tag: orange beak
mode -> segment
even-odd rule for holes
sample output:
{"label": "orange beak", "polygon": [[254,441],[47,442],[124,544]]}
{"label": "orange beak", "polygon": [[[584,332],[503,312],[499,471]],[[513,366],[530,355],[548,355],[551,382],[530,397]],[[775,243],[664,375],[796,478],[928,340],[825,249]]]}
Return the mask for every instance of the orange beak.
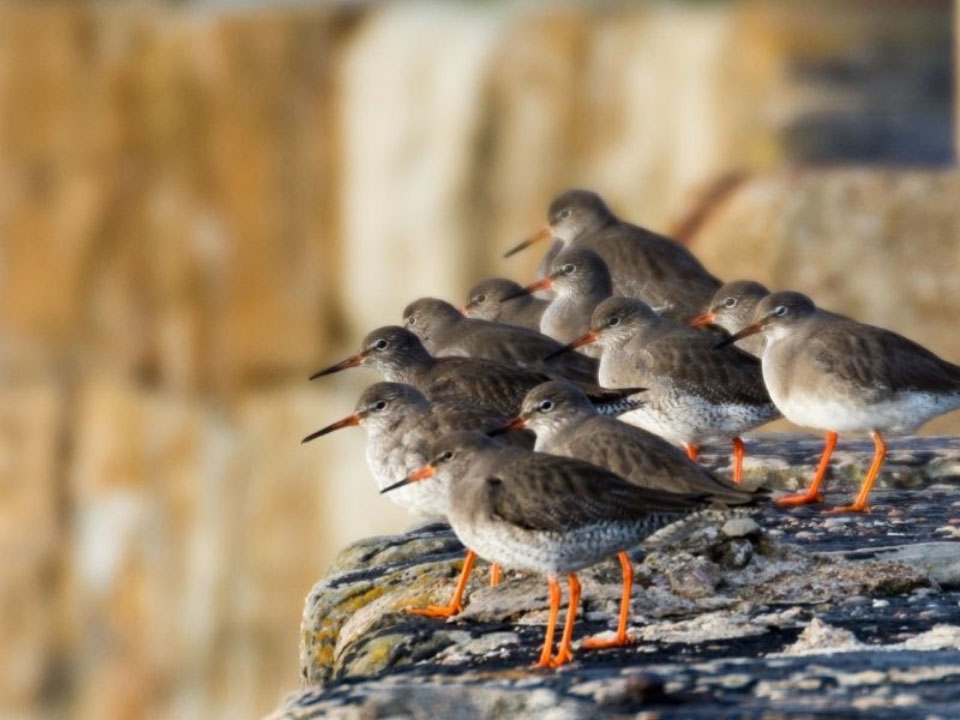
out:
{"label": "orange beak", "polygon": [[341,362],[317,372],[310,376],[309,381],[350,368],[360,366],[363,362],[368,352],[361,352]]}
{"label": "orange beak", "polygon": [[527,425],[525,420],[521,415],[509,421],[506,425],[488,432],[487,433],[488,436],[495,436],[507,433],[512,430],[525,429]]}
{"label": "orange beak", "polygon": [[355,413],[306,436],[301,440],[301,444],[304,444],[329,433],[345,427],[359,426],[365,413]]}
{"label": "orange beak", "polygon": [[525,240],[509,250],[504,254],[504,258],[509,257],[517,253],[538,242],[548,239],[552,237],[552,231],[549,225],[545,225],[534,235]]}
{"label": "orange beak", "polygon": [[714,324],[716,320],[716,314],[712,311],[708,310],[692,319],[690,322],[690,327],[700,327]]}
{"label": "orange beak", "polygon": [[432,465],[428,464],[423,467],[410,473],[403,479],[381,490],[380,493],[383,494],[403,486],[430,478],[435,476],[435,469]]}
{"label": "orange beak", "polygon": [[552,276],[548,276],[506,296],[501,300],[503,302],[524,296],[532,294],[541,290],[552,288],[554,284],[554,280]]}
{"label": "orange beak", "polygon": [[550,360],[563,354],[574,350],[578,348],[595,342],[599,340],[599,334],[594,331],[590,331],[559,349],[551,353],[543,359],[545,361]]}
{"label": "orange beak", "polygon": [[722,340],[715,345],[713,349],[719,349],[735,343],[740,340],[747,337],[761,332],[765,324],[765,318],[757,322],[745,327],[738,332]]}

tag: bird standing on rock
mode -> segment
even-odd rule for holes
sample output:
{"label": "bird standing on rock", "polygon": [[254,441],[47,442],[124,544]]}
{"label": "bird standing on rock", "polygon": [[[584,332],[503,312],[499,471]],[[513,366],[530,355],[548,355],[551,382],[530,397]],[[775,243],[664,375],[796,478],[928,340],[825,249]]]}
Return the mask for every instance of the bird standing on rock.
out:
{"label": "bird standing on rock", "polygon": [[519,283],[503,278],[490,278],[475,285],[469,292],[467,302],[462,309],[467,317],[503,323],[540,331],[540,319],[544,311],[549,304],[548,300],[538,298],[531,294],[513,299],[508,303],[503,300],[523,289]]}
{"label": "bird standing on rock", "polygon": [[[549,275],[527,286],[508,298],[510,302],[532,295],[535,291],[552,288],[556,294],[541,317],[540,326],[541,332],[563,343],[567,343],[588,331],[593,310],[601,302],[613,294],[611,276],[606,264],[597,254],[589,250],[578,248],[571,248],[558,254]],[[599,352],[592,352],[591,346],[583,348],[587,355],[599,357]]]}
{"label": "bird standing on rock", "polygon": [[[508,568],[534,572],[548,577],[550,611],[543,648],[535,667],[556,667],[571,661],[573,630],[580,597],[580,586],[576,572],[637,544],[673,523],[706,509],[703,498],[640,488],[599,467],[574,459],[504,447],[480,433],[455,433],[439,440],[432,448],[430,464],[395,484],[397,488],[436,476],[447,485],[438,487],[436,492],[446,492],[449,499],[448,517],[458,538],[477,555]],[[553,643],[561,597],[559,578],[565,574],[568,580],[569,602],[560,647],[553,655]]]}
{"label": "bird standing on rock", "polygon": [[686,247],[666,237],[619,219],[596,193],[584,190],[569,190],[556,197],[549,207],[547,224],[536,234],[507,252],[507,257],[541,240],[553,239],[560,242],[564,249],[573,247],[591,250],[602,258],[611,271],[614,294],[641,299],[662,315],[685,323],[704,309],[722,283],[709,273]]}
{"label": "bird standing on rock", "polygon": [[600,363],[600,382],[610,387],[632,386],[640,382],[647,388],[641,408],[623,415],[622,419],[685,447],[691,460],[697,460],[700,444],[713,441],[733,441],[733,482],[741,483],[744,448],[740,435],[780,416],[764,386],[759,362],[744,352],[714,351],[715,339],[708,334],[676,323],[660,316],[640,300],[615,296],[600,304],[594,312],[591,330],[567,346],[570,350],[591,343],[599,343],[603,348]]}
{"label": "bird standing on rock", "polygon": [[403,311],[404,326],[418,337],[431,355],[438,357],[466,357],[483,358],[585,383],[596,383],[598,362],[573,352],[545,363],[544,358],[562,347],[562,343],[537,331],[510,325],[465,317],[456,307],[442,300],[431,298],[422,298],[409,304]]}
{"label": "bird standing on rock", "polygon": [[838,512],[868,512],[868,497],[886,457],[885,433],[912,433],[930,419],[960,407],[960,367],[944,360],[915,342],[893,332],[821,310],[807,296],[792,291],[768,295],[757,305],[753,322],[720,344],[725,345],[762,333],[766,341],[762,357],[763,377],[773,401],[787,419],[798,425],[827,431],[827,442],[811,486],[805,493],[777,499],[778,506],[793,506],[823,501],[819,491],[840,432],[870,432],[875,444],[874,458],[854,503],[834,510]]}
{"label": "bird standing on rock", "polygon": [[[551,381],[532,389],[525,398],[519,416],[510,422],[504,429],[528,428],[536,433],[535,450],[589,462],[613,472],[630,483],[639,487],[691,495],[702,495],[704,499],[719,506],[742,506],[754,502],[762,493],[744,491],[714,477],[710,472],[688,459],[683,452],[656,435],[608,416],[601,416],[582,392],[572,384],[561,381]],[[618,626],[615,636],[611,640],[588,639],[584,645],[591,648],[624,646],[630,642],[627,631],[633,572],[629,557],[624,551],[619,556],[623,577],[623,589]]]}

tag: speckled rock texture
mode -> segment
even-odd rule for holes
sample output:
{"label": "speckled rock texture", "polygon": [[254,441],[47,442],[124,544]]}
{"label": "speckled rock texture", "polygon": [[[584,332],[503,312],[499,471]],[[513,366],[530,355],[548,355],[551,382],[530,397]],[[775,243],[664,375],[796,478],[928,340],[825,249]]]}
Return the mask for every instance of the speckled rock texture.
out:
{"label": "speckled rock texture", "polygon": [[[654,713],[650,717],[712,717],[735,709],[737,716],[765,717],[772,713],[805,715],[863,711],[947,718],[960,698],[960,493],[960,442],[950,438],[918,438],[892,441],[888,471],[881,479],[869,516],[828,515],[818,506],[785,511],[766,505],[753,516],[701,527],[682,547],[637,547],[631,630],[635,643],[626,649],[577,652],[575,662],[555,672],[532,671],[546,621],[546,587],[542,578],[507,571],[498,589],[487,587],[485,563],[479,563],[469,587],[465,612],[446,622],[405,614],[406,606],[447,601],[462,561],[463,549],[445,524],[426,525],[401,535],[368,539],[347,548],[307,597],[301,629],[301,690],[274,714],[282,718],[477,717],[580,718]],[[808,477],[817,458],[818,442],[788,437],[760,437],[750,443],[749,482],[792,490]],[[618,565],[611,560],[582,572],[583,600],[575,636],[608,632],[615,626],[620,590]],[[835,476],[829,481],[826,506],[846,501],[869,457],[870,444],[853,442],[839,448]],[[726,462],[725,453],[704,457],[717,465]]]}

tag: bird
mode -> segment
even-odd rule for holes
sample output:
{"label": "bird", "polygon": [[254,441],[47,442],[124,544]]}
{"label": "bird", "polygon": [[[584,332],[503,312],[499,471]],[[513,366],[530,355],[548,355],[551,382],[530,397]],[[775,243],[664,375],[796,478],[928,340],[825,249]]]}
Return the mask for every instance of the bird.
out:
{"label": "bird", "polygon": [[[600,415],[582,391],[572,384],[564,381],[549,381],[527,392],[519,415],[502,428],[491,431],[499,436],[506,430],[531,429],[537,435],[534,450],[586,461],[613,472],[637,487],[691,495],[702,495],[715,505],[729,507],[752,504],[767,493],[745,491],[719,479],[691,460],[680,450],[656,435],[608,416]],[[619,647],[630,643],[627,631],[633,572],[628,554],[621,552],[619,556],[623,577],[623,590],[617,632],[611,640],[586,639],[583,646],[590,648]]]}
{"label": "bird", "polygon": [[780,498],[775,503],[786,507],[821,502],[820,489],[839,434],[868,432],[875,443],[873,461],[853,502],[832,512],[869,512],[868,497],[886,457],[885,435],[914,432],[930,419],[960,407],[960,367],[941,358],[919,344],[899,334],[819,309],[808,296],[795,292],[776,292],[762,299],[756,307],[753,322],[719,344],[723,346],[762,333],[766,341],[762,357],[763,378],[773,401],[787,419],[798,425],[827,431],[826,445],[812,483],[806,492]]}
{"label": "bird", "polygon": [[[613,294],[610,272],[605,262],[593,251],[581,248],[570,248],[558,254],[549,275],[508,296],[509,301],[531,296],[536,291],[551,288],[556,293],[541,317],[540,329],[542,333],[563,343],[573,340],[589,330],[592,312],[599,303]],[[584,349],[590,355],[599,356],[599,352],[592,353],[589,346]]]}
{"label": "bird", "polygon": [[425,348],[432,355],[438,357],[466,357],[483,358],[585,383],[596,383],[598,361],[576,353],[565,354],[545,363],[544,358],[560,348],[562,343],[537,331],[511,325],[465,317],[454,305],[435,298],[421,298],[407,305],[402,316],[404,327],[419,337]]}
{"label": "bird", "polygon": [[712,441],[733,441],[733,482],[740,485],[745,448],[740,435],[780,416],[764,386],[759,360],[741,351],[714,351],[716,341],[710,335],[660,316],[641,300],[616,296],[603,301],[595,310],[591,321],[592,329],[564,347],[572,349],[591,343],[599,343],[603,348],[600,360],[600,381],[609,387],[632,386],[640,382],[647,388],[641,408],[622,415],[622,419],[685,447],[691,461],[698,458],[700,444]]}
{"label": "bird", "polygon": [[574,189],[561,193],[550,203],[547,223],[539,232],[508,251],[505,256],[510,256],[537,242],[548,239],[559,241],[565,249],[575,247],[593,250],[605,261],[612,275],[614,294],[641,299],[666,317],[685,322],[703,310],[721,284],[686,247],[669,238],[619,219],[596,192]]}
{"label": "bird", "polygon": [[463,313],[468,317],[508,324],[540,331],[540,319],[549,302],[530,294],[515,298],[506,304],[503,299],[523,289],[520,284],[505,278],[490,278],[473,285],[467,296],[467,302],[462,308]]}
{"label": "bird", "polygon": [[[502,427],[507,419],[503,416],[465,404],[441,402],[432,403],[413,386],[401,383],[379,382],[367,387],[357,401],[354,413],[304,437],[301,442],[306,443],[345,427],[362,426],[367,433],[366,454],[367,463],[379,490],[393,483],[396,479],[426,464],[430,447],[439,438],[457,430],[492,430]],[[443,494],[418,484],[397,490],[388,497],[417,518],[446,518],[446,500]],[[436,617],[449,617],[462,609],[462,587],[446,606],[410,609],[414,613]],[[506,443],[520,447],[532,448],[533,442],[529,434],[510,434],[503,437]],[[492,565],[490,585],[495,586],[499,583],[499,569]],[[472,567],[465,572],[468,579]]]}
{"label": "bird", "polygon": [[[368,333],[361,343],[360,351],[344,360],[311,375],[312,380],[350,368],[362,366],[371,367],[379,371],[387,381],[407,383],[416,387],[430,400],[435,402],[468,403],[477,408],[511,417],[518,412],[524,396],[529,389],[552,378],[545,374],[480,358],[449,357],[435,358],[427,351],[418,337],[408,330],[398,326],[384,326]],[[588,397],[599,403],[610,402],[619,412],[623,401],[643,388],[605,389],[592,384],[588,386]]]}
{"label": "bird", "polygon": [[[547,576],[550,602],[550,612],[541,654],[535,668],[557,667],[571,661],[573,630],[580,599],[580,583],[575,573],[659,533],[668,533],[670,525],[707,509],[703,497],[640,488],[599,467],[579,460],[498,445],[494,439],[477,432],[457,432],[440,439],[432,446],[430,463],[382,492],[435,477],[442,481],[436,492],[445,492],[449,500],[448,517],[455,534],[474,554],[508,568],[533,572]],[[569,601],[560,647],[554,655],[553,644],[561,596],[559,578],[567,575]]]}
{"label": "bird", "polygon": [[[689,323],[693,327],[715,325],[720,327],[730,335],[751,324],[757,303],[771,293],[763,284],[749,280],[739,280],[724,284],[715,294],[704,311]],[[736,346],[759,359],[762,354],[765,341],[761,333],[745,339]]]}

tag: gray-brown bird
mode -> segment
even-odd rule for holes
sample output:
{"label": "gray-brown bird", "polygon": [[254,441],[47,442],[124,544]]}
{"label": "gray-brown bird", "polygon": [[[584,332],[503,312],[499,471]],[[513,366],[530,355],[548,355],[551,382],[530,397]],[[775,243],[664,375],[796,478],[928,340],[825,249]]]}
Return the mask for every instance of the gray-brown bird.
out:
{"label": "gray-brown bird", "polygon": [[503,300],[523,289],[520,284],[506,278],[489,278],[478,283],[468,292],[467,303],[461,308],[467,317],[503,323],[540,331],[540,317],[550,302],[530,294],[519,297],[507,303]]}
{"label": "gray-brown bird", "polygon": [[875,444],[875,455],[856,499],[836,512],[868,512],[868,497],[886,457],[885,433],[912,433],[929,420],[960,407],[960,366],[942,359],[920,345],[896,333],[818,309],[808,296],[790,291],[768,295],[757,305],[753,322],[720,344],[729,344],[762,332],[766,340],[762,358],[763,377],[773,401],[787,419],[798,425],[827,431],[827,443],[811,487],[804,493],[778,499],[777,505],[792,506],[822,501],[819,491],[839,433],[870,432]]}
{"label": "gray-brown bird", "polygon": [[458,309],[449,303],[435,298],[421,298],[409,304],[403,311],[403,326],[419,337],[427,351],[435,357],[470,357],[487,359],[585,383],[596,383],[598,361],[576,353],[564,354],[549,362],[543,359],[561,348],[562,343],[537,331],[506,324],[465,317]]}
{"label": "gray-brown bird", "polygon": [[[580,587],[576,572],[634,546],[657,533],[670,533],[669,525],[706,509],[704,498],[641,488],[600,467],[575,459],[503,447],[480,433],[455,433],[439,440],[432,449],[430,464],[396,484],[398,488],[436,476],[443,482],[436,490],[448,495],[448,517],[458,538],[477,555],[506,568],[533,572],[547,576],[550,601],[550,613],[542,651],[536,667],[555,667],[571,661],[573,630],[580,597]],[[559,577],[567,575],[570,597],[560,648],[553,654],[553,643],[560,603]]]}
{"label": "gray-brown bird", "polygon": [[[533,387],[552,378],[542,373],[479,358],[450,357],[436,358],[427,351],[418,337],[406,329],[396,326],[385,326],[372,331],[363,340],[358,353],[338,363],[313,374],[311,380],[350,368],[364,366],[378,370],[387,381],[413,385],[431,401],[473,405],[478,409],[512,417],[518,412],[526,392]],[[610,390],[590,385],[587,394],[597,403],[611,403],[619,410],[620,402],[641,390],[637,388]]]}
{"label": "gray-brown bird", "polygon": [[[525,398],[519,416],[511,421],[504,429],[528,428],[536,433],[535,450],[589,462],[615,473],[632,484],[639,487],[691,495],[701,495],[713,505],[731,507],[751,504],[766,494],[741,490],[718,478],[691,460],[680,450],[656,435],[608,416],[601,416],[582,392],[575,386],[565,381],[552,381],[533,388]],[[623,576],[623,590],[618,626],[615,636],[608,640],[586,639],[583,646],[591,648],[624,646],[630,642],[627,632],[633,572],[627,553],[620,553],[619,557]]]}
{"label": "gray-brown bird", "polygon": [[[541,318],[539,331],[563,343],[568,343],[589,330],[592,313],[598,304],[613,294],[611,276],[605,262],[593,251],[581,248],[569,248],[558,254],[548,275],[518,291],[511,297],[510,302],[519,301],[542,289],[553,289],[554,296]],[[599,358],[599,351],[592,352],[592,347],[588,346],[583,349],[589,355]]]}
{"label": "gray-brown bird", "polygon": [[624,420],[685,447],[690,458],[696,461],[700,444],[715,441],[733,441],[733,480],[737,485],[741,482],[744,447],[740,435],[780,416],[767,393],[757,359],[741,351],[713,350],[716,340],[708,334],[661,317],[640,300],[614,296],[600,304],[595,310],[590,331],[566,347],[572,348],[598,342],[603,348],[600,364],[600,382],[614,388],[642,381],[649,391],[643,395],[643,407],[622,416]]}
{"label": "gray-brown bird", "polygon": [[675,241],[646,229],[620,220],[597,193],[584,190],[569,190],[556,197],[549,207],[547,224],[535,235],[507,252],[509,256],[537,242],[551,238],[563,244],[564,248],[575,247],[593,250],[605,261],[612,274],[614,294],[641,299],[662,315],[685,323],[701,312],[721,285],[720,281],[708,272],[689,250]]}

